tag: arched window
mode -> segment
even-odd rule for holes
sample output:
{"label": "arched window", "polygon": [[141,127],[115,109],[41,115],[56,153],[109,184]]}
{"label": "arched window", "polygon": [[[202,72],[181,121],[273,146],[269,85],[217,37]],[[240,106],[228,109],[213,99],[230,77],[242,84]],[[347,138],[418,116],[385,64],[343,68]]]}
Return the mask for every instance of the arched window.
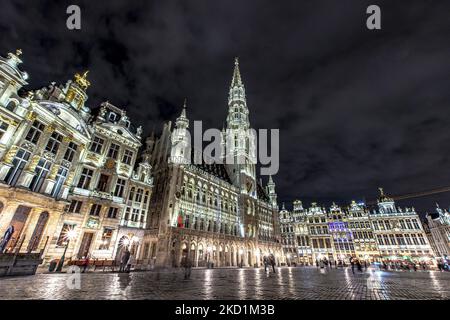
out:
{"label": "arched window", "polygon": [[11,101],[7,104],[6,108],[11,111],[14,111],[16,107],[16,103],[13,101]]}
{"label": "arched window", "polygon": [[49,217],[49,213],[45,211],[41,213],[37,222],[31,238],[27,249],[29,253],[37,249],[41,240],[43,233]]}

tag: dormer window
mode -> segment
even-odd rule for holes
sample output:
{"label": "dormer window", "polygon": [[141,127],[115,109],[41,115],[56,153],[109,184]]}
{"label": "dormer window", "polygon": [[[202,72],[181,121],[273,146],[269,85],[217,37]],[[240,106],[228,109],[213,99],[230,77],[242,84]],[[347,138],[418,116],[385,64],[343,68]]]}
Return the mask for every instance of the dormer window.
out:
{"label": "dormer window", "polygon": [[130,121],[126,120],[128,121],[125,121],[125,125],[128,129],[130,126]]}
{"label": "dormer window", "polygon": [[117,115],[115,113],[111,112],[110,112],[108,116],[108,120],[112,122],[115,122],[117,118]]}

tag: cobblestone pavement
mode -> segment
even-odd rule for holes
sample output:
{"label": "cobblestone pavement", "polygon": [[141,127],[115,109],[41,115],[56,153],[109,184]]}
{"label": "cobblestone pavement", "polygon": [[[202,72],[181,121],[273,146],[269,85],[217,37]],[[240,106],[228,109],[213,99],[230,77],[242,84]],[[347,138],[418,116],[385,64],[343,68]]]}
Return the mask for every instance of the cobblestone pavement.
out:
{"label": "cobblestone pavement", "polygon": [[128,274],[106,273],[93,273],[81,274],[80,289],[68,289],[67,284],[70,274],[39,274],[35,276],[0,279],[0,299],[176,299],[240,299],[325,299],[329,300],[358,299],[450,299],[450,273],[413,271],[409,272],[392,271],[388,272],[371,270],[353,275],[350,269],[318,269],[311,267],[288,268],[278,268],[277,274],[265,273],[263,269],[193,269],[191,279],[184,280],[182,270],[176,271],[169,270],[165,271],[138,272]]}

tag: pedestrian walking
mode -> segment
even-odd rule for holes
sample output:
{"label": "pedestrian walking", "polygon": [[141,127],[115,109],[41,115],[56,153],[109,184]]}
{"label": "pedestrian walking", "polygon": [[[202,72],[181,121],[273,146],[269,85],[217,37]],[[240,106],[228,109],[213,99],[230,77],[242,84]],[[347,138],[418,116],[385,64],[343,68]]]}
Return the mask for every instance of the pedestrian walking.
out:
{"label": "pedestrian walking", "polygon": [[357,263],[356,261],[357,265],[357,267],[359,272],[362,272],[362,267],[361,263],[359,259],[357,259]]}
{"label": "pedestrian walking", "polygon": [[127,247],[125,251],[122,255],[121,260],[121,261],[119,269],[119,272],[125,272],[128,262],[128,261],[130,257],[130,252]]}
{"label": "pedestrian walking", "polygon": [[355,266],[355,262],[354,262],[353,258],[350,258],[350,262],[353,275],[354,274],[355,274],[354,270]]}
{"label": "pedestrian walking", "polygon": [[126,271],[128,274],[131,270],[132,265],[135,263],[134,257],[130,252],[129,258],[126,264]]}
{"label": "pedestrian walking", "polygon": [[276,263],[275,258],[273,254],[271,254],[269,261],[270,259],[270,263],[272,267],[273,272],[276,273],[275,266]]}
{"label": "pedestrian walking", "polygon": [[267,272],[267,268],[269,264],[269,260],[267,256],[264,256],[263,258],[264,268],[265,272]]}
{"label": "pedestrian walking", "polygon": [[185,256],[182,260],[181,265],[184,269],[184,279],[189,279],[191,274],[192,263],[188,256]]}

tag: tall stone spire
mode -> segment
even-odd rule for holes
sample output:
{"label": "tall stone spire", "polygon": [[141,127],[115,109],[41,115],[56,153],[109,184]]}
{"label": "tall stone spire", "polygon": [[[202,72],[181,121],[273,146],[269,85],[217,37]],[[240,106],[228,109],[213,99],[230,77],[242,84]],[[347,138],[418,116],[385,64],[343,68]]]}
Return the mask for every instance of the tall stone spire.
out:
{"label": "tall stone spire", "polygon": [[246,102],[245,88],[243,84],[239,67],[239,62],[236,56],[235,61],[233,75],[229,91],[228,106],[229,107],[227,121],[227,128],[236,129],[248,129],[250,124],[249,123],[249,117],[248,119],[249,111]]}
{"label": "tall stone spire", "polygon": [[187,102],[187,98],[185,98],[180,116],[176,119],[176,128],[181,129],[185,129],[189,128],[189,121],[187,118],[186,114]]}
{"label": "tall stone spire", "polygon": [[254,158],[255,152],[255,142],[250,132],[249,113],[246,102],[245,89],[243,84],[239,67],[239,60],[235,57],[234,70],[229,90],[228,105],[228,115],[226,121],[226,141],[231,142],[226,147],[226,156],[233,159],[232,163],[227,163],[227,169],[230,177],[234,185],[240,188],[240,192],[255,198],[257,197],[256,186],[256,172],[255,165],[256,161]]}
{"label": "tall stone spire", "polygon": [[172,144],[171,153],[171,159],[172,163],[182,164],[186,164],[190,162],[191,156],[191,145],[190,136],[188,131],[189,125],[189,121],[186,115],[186,110],[187,102],[185,98],[182,110],[180,116],[176,119],[174,132],[172,132],[171,139]]}
{"label": "tall stone spire", "polygon": [[232,81],[231,86],[232,87],[238,86],[242,86],[243,88],[243,84],[241,78],[239,67],[239,61],[238,57],[235,57],[235,64]]}

